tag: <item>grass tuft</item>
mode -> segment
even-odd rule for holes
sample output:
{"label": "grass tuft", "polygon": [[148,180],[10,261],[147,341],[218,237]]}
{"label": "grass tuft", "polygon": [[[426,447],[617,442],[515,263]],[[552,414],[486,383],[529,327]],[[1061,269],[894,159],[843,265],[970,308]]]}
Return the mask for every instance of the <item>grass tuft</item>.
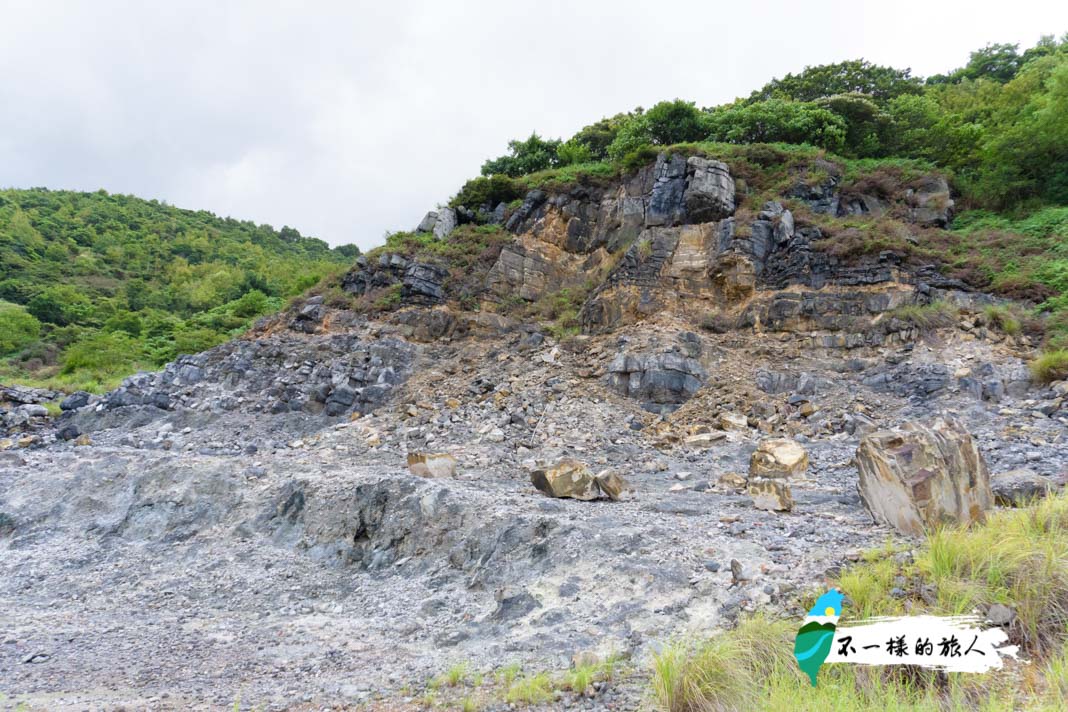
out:
{"label": "grass tuft", "polygon": [[1031,363],[1030,368],[1033,376],[1039,383],[1048,383],[1054,381],[1068,379],[1068,348],[1045,352]]}
{"label": "grass tuft", "polygon": [[515,705],[534,705],[543,704],[553,700],[553,686],[552,681],[548,673],[539,673],[532,675],[520,677],[510,684],[505,695],[506,702]]}

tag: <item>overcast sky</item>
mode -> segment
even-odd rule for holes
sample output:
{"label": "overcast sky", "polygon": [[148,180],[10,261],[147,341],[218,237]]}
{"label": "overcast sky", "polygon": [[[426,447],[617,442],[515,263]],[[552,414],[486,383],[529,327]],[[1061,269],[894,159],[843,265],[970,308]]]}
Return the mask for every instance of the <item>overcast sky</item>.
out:
{"label": "overcast sky", "polygon": [[0,186],[81,189],[129,193],[281,227],[284,223],[334,244],[354,242],[364,248],[380,243],[386,230],[411,229],[428,209],[447,200],[487,157],[504,153],[508,139],[538,133],[563,138],[603,116],[677,96],[711,106],[747,94],[771,78],[812,65],[860,57],[927,75],[963,65],[970,51],[992,41],[1032,44],[1042,35],[1068,32],[1068,2],[824,1],[726,2],[531,0],[288,2],[258,1],[154,2],[0,0]]}

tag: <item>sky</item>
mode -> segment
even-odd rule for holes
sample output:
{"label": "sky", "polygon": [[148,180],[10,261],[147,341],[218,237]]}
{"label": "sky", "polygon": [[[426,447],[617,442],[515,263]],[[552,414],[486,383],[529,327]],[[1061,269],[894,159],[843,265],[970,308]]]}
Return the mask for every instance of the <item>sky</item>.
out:
{"label": "sky", "polygon": [[337,245],[354,243],[365,249],[381,243],[386,232],[413,228],[427,211],[447,201],[487,158],[505,153],[508,140],[531,134],[565,138],[601,117],[679,97],[710,107],[748,94],[772,78],[815,65],[859,57],[929,75],[964,65],[970,51],[995,41],[1033,45],[1042,35],[1068,32],[1068,1],[962,2],[719,1],[526,0],[290,2],[225,0],[164,2],[0,0],[0,186],[124,192],[278,227],[288,225]]}

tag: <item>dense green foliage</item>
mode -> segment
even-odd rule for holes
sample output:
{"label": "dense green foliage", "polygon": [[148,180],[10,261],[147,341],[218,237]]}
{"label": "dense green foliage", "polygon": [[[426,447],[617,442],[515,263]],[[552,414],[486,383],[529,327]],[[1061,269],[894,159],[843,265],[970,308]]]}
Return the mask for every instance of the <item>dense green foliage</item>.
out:
{"label": "dense green foliage", "polygon": [[284,226],[281,230],[127,196],[32,189],[0,191],[0,358],[0,377],[71,387],[102,388],[141,367],[156,367],[181,354],[207,349],[246,327],[255,317],[280,309],[285,298],[304,291],[328,273],[347,265],[358,252],[353,246],[333,250],[320,240],[302,237],[297,230]]}

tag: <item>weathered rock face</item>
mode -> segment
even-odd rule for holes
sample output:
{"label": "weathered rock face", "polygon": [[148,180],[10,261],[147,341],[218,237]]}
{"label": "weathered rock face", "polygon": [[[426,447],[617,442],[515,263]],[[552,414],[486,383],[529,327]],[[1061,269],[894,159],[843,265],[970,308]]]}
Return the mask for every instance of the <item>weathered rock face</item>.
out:
{"label": "weathered rock face", "polygon": [[809,461],[807,452],[800,444],[790,438],[770,438],[760,442],[750,459],[750,476],[757,478],[782,479],[803,476],[808,467]]}
{"label": "weathered rock face", "polygon": [[853,189],[841,190],[841,177],[835,174],[836,169],[832,164],[824,162],[824,168],[831,174],[821,183],[810,185],[800,182],[791,189],[788,195],[806,202],[814,212],[839,217],[854,215],[880,215],[893,207],[892,203],[904,204],[907,218],[920,225],[935,227],[947,227],[952,219],[954,204],[947,181],[942,176],[932,175],[922,178],[915,185],[889,200]]}
{"label": "weathered rock face", "polygon": [[859,491],[864,504],[878,522],[888,524],[905,533],[919,534],[930,528],[947,523],[969,523],[983,521],[993,502],[987,465],[969,432],[956,420],[938,418],[929,427],[912,421],[896,431],[879,431],[866,436],[855,453],[860,475]]}
{"label": "weathered rock face", "polygon": [[521,235],[510,245],[503,248],[498,259],[487,274],[486,285],[489,291],[503,298],[517,296],[529,301],[534,301],[544,295],[564,288],[580,286],[585,279],[585,275],[599,266],[609,256],[601,249],[588,255],[571,253],[554,244],[537,239],[529,235]]}
{"label": "weathered rock face", "polygon": [[450,478],[456,475],[457,461],[452,455],[445,453],[408,453],[407,458],[408,469],[415,475],[428,478]]}
{"label": "weathered rock face", "polygon": [[709,222],[728,217],[735,212],[735,183],[729,172],[727,165],[721,162],[694,156],[687,159],[687,166],[690,173],[690,178],[683,199],[688,219],[693,223]]}

